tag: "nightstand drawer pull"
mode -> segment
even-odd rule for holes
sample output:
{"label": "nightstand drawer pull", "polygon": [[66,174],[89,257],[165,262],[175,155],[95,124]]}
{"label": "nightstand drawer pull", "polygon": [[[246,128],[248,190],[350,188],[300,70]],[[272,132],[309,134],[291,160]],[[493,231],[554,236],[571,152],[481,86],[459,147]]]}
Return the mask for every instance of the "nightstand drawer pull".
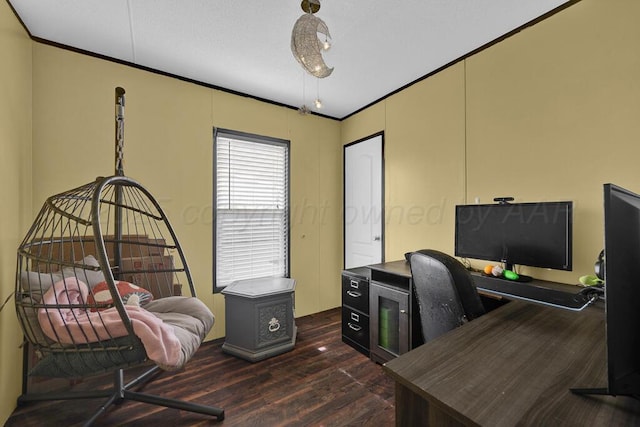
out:
{"label": "nightstand drawer pull", "polygon": [[349,296],[354,298],[358,298],[362,296],[363,295],[359,292],[349,290],[349,291],[346,292]]}
{"label": "nightstand drawer pull", "polygon": [[362,330],[362,327],[358,325],[353,324],[349,322],[348,324],[349,328],[350,328],[355,331],[358,332]]}
{"label": "nightstand drawer pull", "polygon": [[274,317],[269,322],[268,328],[270,332],[275,332],[279,330],[280,329],[280,325],[279,320]]}

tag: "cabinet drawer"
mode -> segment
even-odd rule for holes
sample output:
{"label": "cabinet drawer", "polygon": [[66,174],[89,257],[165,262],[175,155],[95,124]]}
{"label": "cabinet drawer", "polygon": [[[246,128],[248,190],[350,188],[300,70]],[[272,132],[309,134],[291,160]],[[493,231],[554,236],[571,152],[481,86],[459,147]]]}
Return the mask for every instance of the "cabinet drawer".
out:
{"label": "cabinet drawer", "polygon": [[369,313],[369,284],[368,279],[356,276],[342,275],[342,304],[367,314]]}
{"label": "cabinet drawer", "polygon": [[368,349],[369,347],[369,316],[353,310],[348,307],[342,307],[342,335],[347,337],[364,347]]}

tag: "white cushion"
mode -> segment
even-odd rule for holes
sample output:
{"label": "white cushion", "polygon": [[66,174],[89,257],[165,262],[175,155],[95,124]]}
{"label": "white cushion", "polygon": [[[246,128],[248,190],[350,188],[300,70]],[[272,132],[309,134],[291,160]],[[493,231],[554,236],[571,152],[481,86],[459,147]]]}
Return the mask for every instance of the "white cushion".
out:
{"label": "white cushion", "polygon": [[21,283],[22,289],[26,292],[39,292],[41,295],[45,292],[55,283],[62,280],[62,275],[58,273],[41,273],[30,271],[21,271]]}
{"label": "white cushion", "polygon": [[[80,267],[67,267],[63,269],[63,275],[65,278],[70,277],[74,277],[83,282],[92,288],[98,284],[105,281],[105,277],[102,271],[100,270],[85,269]],[[97,259],[92,255],[87,255],[80,263],[83,265],[93,267],[99,267],[100,265]]]}

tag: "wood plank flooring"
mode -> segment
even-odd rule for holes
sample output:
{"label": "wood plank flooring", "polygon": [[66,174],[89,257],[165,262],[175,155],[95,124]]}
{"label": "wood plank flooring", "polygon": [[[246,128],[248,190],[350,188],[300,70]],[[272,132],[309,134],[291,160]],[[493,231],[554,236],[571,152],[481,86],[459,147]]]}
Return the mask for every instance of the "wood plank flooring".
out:
{"label": "wood plank flooring", "polygon": [[[144,392],[224,408],[226,420],[218,421],[211,417],[158,406],[127,401],[120,405],[111,407],[94,425],[99,426],[143,426],[148,425],[181,426],[391,426],[395,423],[394,382],[382,372],[381,366],[376,364],[341,341],[341,309],[334,309],[296,319],[298,334],[294,350],[256,363],[251,363],[221,352],[222,340],[205,343],[184,370],[174,373],[163,373],[143,387]],[[81,424],[102,404],[102,400],[63,401],[30,403],[16,409],[5,426],[69,426]],[[79,383],[76,388],[101,388],[109,385],[111,377]]]}

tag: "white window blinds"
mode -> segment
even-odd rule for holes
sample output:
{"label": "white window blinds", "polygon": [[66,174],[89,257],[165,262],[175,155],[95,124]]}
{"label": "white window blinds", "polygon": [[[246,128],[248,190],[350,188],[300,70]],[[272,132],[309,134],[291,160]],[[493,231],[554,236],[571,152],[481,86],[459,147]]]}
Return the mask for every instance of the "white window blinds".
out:
{"label": "white window blinds", "polygon": [[236,280],[264,277],[288,277],[289,209],[288,179],[289,169],[288,142],[217,130],[215,140],[215,289],[219,290]]}

